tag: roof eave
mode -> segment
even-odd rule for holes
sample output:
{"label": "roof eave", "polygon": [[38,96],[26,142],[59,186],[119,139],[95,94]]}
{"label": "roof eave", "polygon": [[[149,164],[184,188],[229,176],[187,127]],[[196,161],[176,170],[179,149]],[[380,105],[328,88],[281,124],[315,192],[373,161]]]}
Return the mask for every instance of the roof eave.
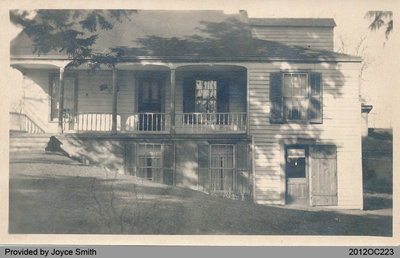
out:
{"label": "roof eave", "polygon": [[[319,57],[297,58],[268,57],[258,56],[251,56],[229,57],[221,57],[195,56],[134,56],[130,57],[126,57],[120,58],[121,62],[134,61],[150,61],[155,60],[160,61],[165,60],[179,62],[195,61],[210,62],[226,62],[230,61],[245,62],[252,62],[256,61],[261,62],[327,62],[360,62],[362,61],[360,57],[353,56],[333,57]],[[64,56],[12,56],[10,61],[37,60],[73,60]]]}

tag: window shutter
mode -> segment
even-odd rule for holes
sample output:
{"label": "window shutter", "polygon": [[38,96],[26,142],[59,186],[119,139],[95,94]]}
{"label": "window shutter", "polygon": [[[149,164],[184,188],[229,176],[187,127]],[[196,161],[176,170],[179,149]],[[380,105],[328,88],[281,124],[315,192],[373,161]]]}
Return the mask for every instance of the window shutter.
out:
{"label": "window shutter", "polygon": [[163,180],[164,184],[170,185],[174,185],[174,166],[175,160],[174,145],[172,144],[166,144],[165,146],[164,144],[163,157]]}
{"label": "window shutter", "polygon": [[283,118],[282,114],[283,109],[282,96],[282,74],[280,73],[271,73],[270,76],[270,100],[271,104],[270,117],[270,122],[273,123],[278,123],[282,122]]}
{"label": "window shutter", "polygon": [[210,180],[209,169],[209,145],[205,144],[199,144],[198,147],[198,171],[199,189],[200,191],[204,191],[208,192],[210,188],[209,185],[210,183],[209,178]]}
{"label": "window shutter", "polygon": [[323,108],[322,95],[322,91],[321,74],[319,73],[311,73],[310,76],[310,100],[308,112],[309,118],[309,122],[312,123],[322,123],[323,119],[323,113],[322,106]]}
{"label": "window shutter", "polygon": [[218,80],[217,85],[217,112],[222,112],[220,113],[229,112],[229,85],[227,81],[225,80]]}
{"label": "window shutter", "polygon": [[242,170],[247,170],[248,166],[248,162],[247,155],[248,155],[247,144],[246,142],[241,142],[237,144],[237,152],[236,150],[237,156],[237,169]]}
{"label": "window shutter", "polygon": [[136,155],[135,150],[135,143],[129,143],[125,144],[125,167],[125,173],[131,175],[136,175],[135,156]]}
{"label": "window shutter", "polygon": [[249,167],[249,163],[248,154],[249,156],[248,146],[247,142],[241,142],[237,144],[237,149],[236,154],[237,158],[236,169],[237,167],[236,184],[236,188],[242,199],[244,199],[245,195],[249,195],[250,193],[250,182]]}
{"label": "window shutter", "polygon": [[192,79],[190,79],[186,78],[185,80],[184,78],[184,83],[183,102],[183,112],[186,113],[190,113],[195,112],[195,81]]}

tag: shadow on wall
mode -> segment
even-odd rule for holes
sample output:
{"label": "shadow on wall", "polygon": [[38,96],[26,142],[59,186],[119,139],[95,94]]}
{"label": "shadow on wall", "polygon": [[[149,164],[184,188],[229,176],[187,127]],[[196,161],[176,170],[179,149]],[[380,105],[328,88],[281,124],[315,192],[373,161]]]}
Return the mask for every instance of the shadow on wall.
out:
{"label": "shadow on wall", "polygon": [[75,159],[87,165],[92,164],[96,166],[102,167],[110,171],[114,171],[120,174],[124,174],[124,147],[121,141],[113,139],[78,136],[61,136],[57,138],[53,136],[49,144],[48,148],[61,152],[67,156]]}

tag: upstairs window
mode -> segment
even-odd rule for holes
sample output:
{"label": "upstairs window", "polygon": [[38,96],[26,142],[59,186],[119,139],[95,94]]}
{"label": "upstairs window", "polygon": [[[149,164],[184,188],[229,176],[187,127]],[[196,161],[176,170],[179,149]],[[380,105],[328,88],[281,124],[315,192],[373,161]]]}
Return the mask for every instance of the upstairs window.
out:
{"label": "upstairs window", "polygon": [[215,80],[207,80],[209,81],[201,80],[196,80],[195,97],[195,112],[202,113],[215,113],[217,109],[217,81]]}
{"label": "upstairs window", "polygon": [[270,84],[270,90],[271,110],[270,119],[271,123],[295,122],[310,123],[322,123],[322,99],[321,74],[317,73],[271,73]]}
{"label": "upstairs window", "polygon": [[207,113],[211,114],[216,113],[225,113],[229,112],[229,84],[227,80],[223,79],[218,79],[214,78],[208,79],[200,78],[203,76],[199,76],[199,78],[185,78],[184,81],[183,104],[183,113]]}

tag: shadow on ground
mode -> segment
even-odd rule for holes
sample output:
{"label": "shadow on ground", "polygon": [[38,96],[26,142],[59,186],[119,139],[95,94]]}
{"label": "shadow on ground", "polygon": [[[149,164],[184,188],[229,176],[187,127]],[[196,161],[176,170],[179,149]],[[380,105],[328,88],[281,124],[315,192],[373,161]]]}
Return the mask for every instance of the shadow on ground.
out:
{"label": "shadow on ground", "polygon": [[[307,211],[259,205],[248,202],[238,201],[212,196],[196,191],[153,183],[128,176],[115,174],[104,169],[81,165],[75,161],[60,157],[40,154],[46,156],[41,159],[50,163],[29,163],[29,157],[21,157],[21,162],[14,158],[10,165],[10,188],[9,233],[42,234],[217,234],[244,235],[357,235],[392,236],[392,217],[373,214],[360,211],[350,215],[328,210],[316,211]],[[370,207],[377,207],[379,200],[370,201]],[[54,159],[62,159],[63,164],[54,163]]]}

